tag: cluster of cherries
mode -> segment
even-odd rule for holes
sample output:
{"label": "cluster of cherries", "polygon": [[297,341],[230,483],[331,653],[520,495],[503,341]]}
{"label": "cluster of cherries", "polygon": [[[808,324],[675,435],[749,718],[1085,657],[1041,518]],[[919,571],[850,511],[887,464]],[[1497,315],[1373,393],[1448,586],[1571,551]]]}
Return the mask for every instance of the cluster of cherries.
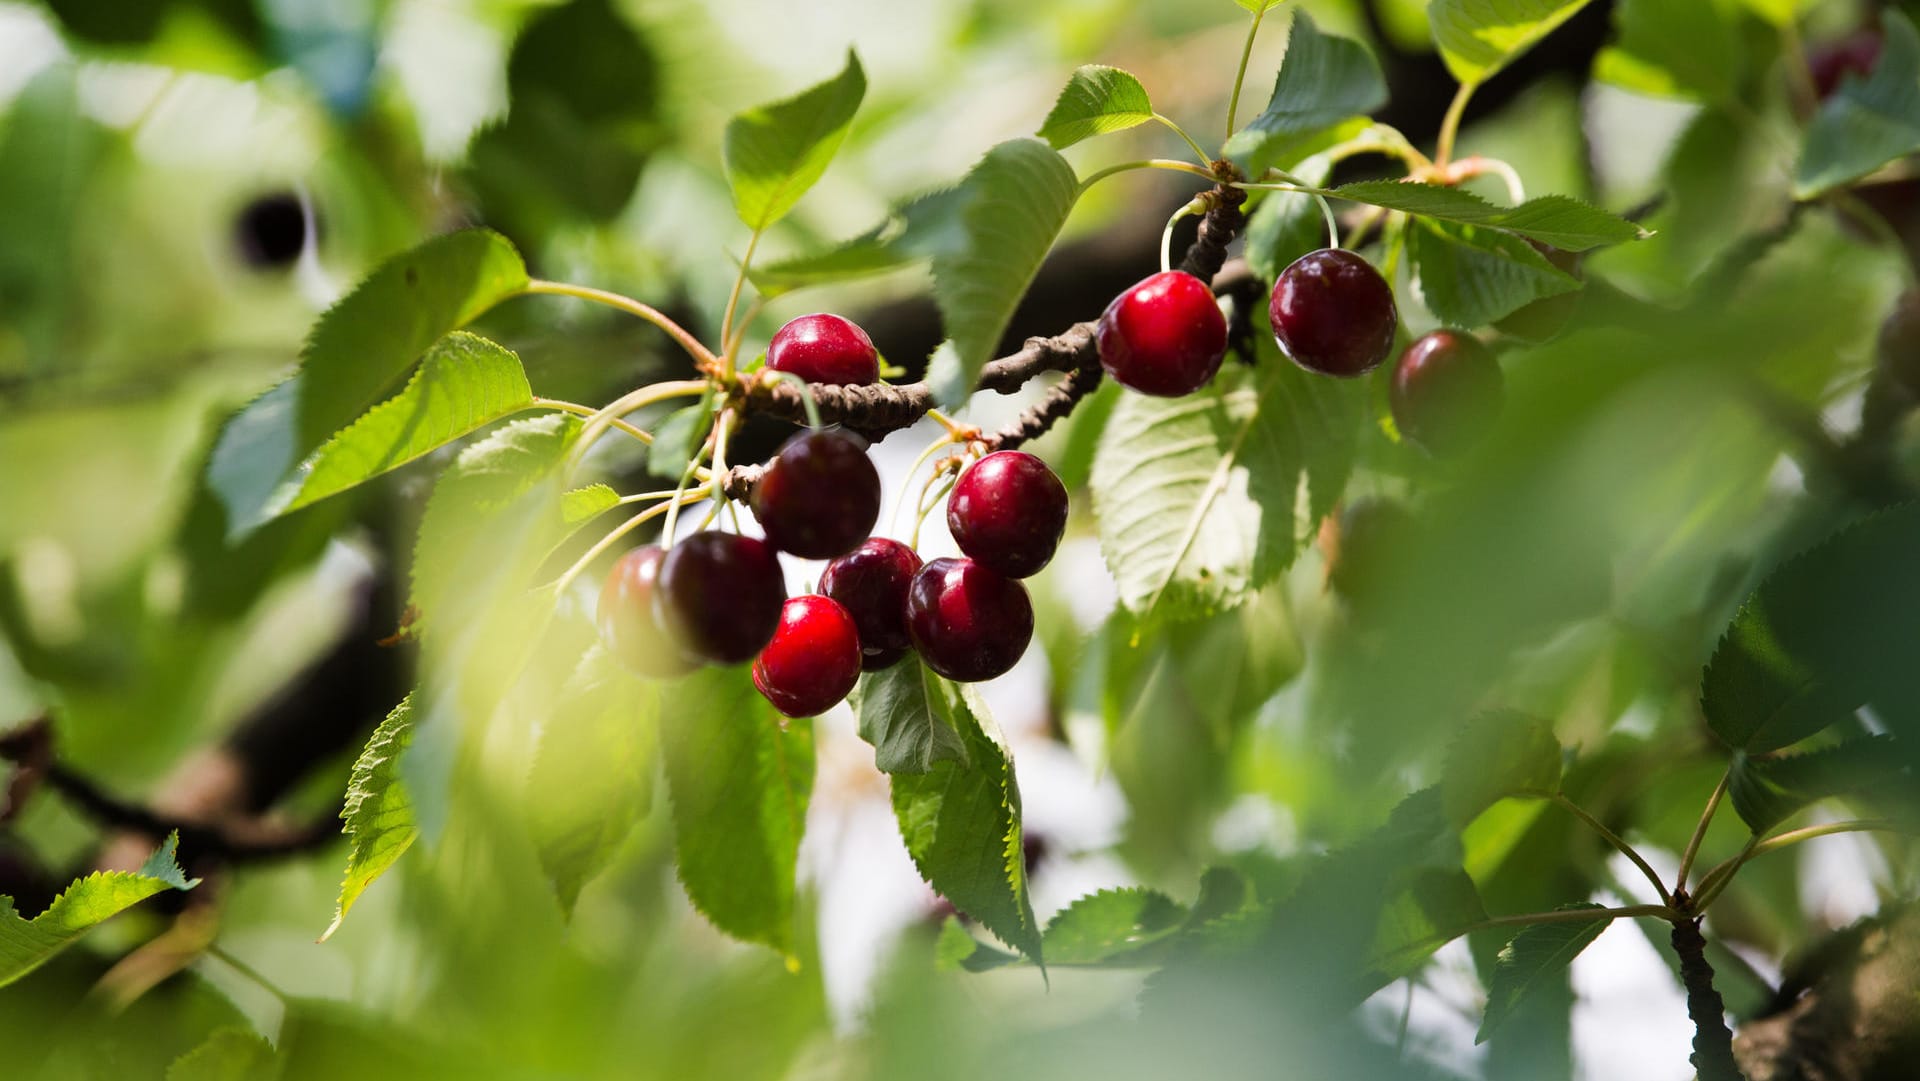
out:
{"label": "cluster of cherries", "polygon": [[[948,499],[947,524],[966,558],[923,561],[910,546],[871,534],[881,504],[880,482],[863,438],[841,429],[813,429],[792,436],[769,462],[749,501],[766,539],[703,531],[664,549],[654,544],[635,549],[617,561],[602,590],[597,615],[602,642],[615,658],[637,674],[657,678],[677,677],[704,663],[735,664],[753,660],[752,679],[763,696],[788,717],[815,716],[847,697],[862,670],[884,670],[915,650],[935,673],[962,682],[993,679],[1013,667],[1029,644],[1034,626],[1031,602],[1021,581],[1048,564],[1064,532],[1069,508],[1066,488],[1039,458],[1016,450],[989,453],[960,474]],[[878,353],[862,329],[838,315],[816,314],[794,319],[776,334],[768,350],[767,367],[816,383],[861,384],[878,380]],[[816,594],[787,598],[778,552],[827,561]]]}
{"label": "cluster of cherries", "polygon": [[[1366,260],[1350,251],[1323,248],[1300,257],[1278,276],[1269,305],[1270,324],[1281,347],[1302,368],[1328,376],[1357,377],[1374,369],[1390,355],[1398,327],[1398,314],[1390,285]],[[1168,270],[1144,279],[1113,300],[1097,324],[1097,342],[1103,368],[1125,387],[1144,394],[1177,398],[1201,388],[1217,373],[1226,352],[1228,333],[1224,317],[1208,284],[1183,271]],[[1389,401],[1400,433],[1431,453],[1445,455],[1463,449],[1496,416],[1504,396],[1501,371],[1491,351],[1472,335],[1440,329],[1418,339],[1404,351],[1393,374]]]}

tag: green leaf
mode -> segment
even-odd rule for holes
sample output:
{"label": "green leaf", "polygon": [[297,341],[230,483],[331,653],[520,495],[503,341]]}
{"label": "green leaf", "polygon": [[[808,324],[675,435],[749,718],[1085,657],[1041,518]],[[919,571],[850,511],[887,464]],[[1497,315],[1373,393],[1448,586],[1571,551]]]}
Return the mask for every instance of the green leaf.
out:
{"label": "green leaf", "polygon": [[1381,911],[1368,967],[1373,981],[1381,985],[1416,973],[1441,946],[1489,917],[1473,880],[1462,868],[1413,868],[1397,886]]}
{"label": "green leaf", "polygon": [[1269,10],[1287,1],[1285,0],[1234,0],[1238,5],[1249,12],[1258,13]]}
{"label": "green leaf", "polygon": [[167,1070],[166,1081],[262,1081],[279,1076],[279,1064],[272,1045],[253,1031],[235,1026],[216,1029],[201,1044],[177,1058]]}
{"label": "green leaf", "polygon": [[11,898],[0,896],[0,988],[31,973],[94,927],[143,900],[167,890],[194,889],[199,880],[188,880],[176,860],[178,833],[171,834],[136,872],[95,872],[73,882],[47,909],[28,921],[16,912]]}
{"label": "green leaf", "polygon": [[814,776],[811,721],[782,719],[754,688],[745,667],[702,669],[674,687],[670,707],[661,711],[661,740],[672,808],[679,877],[694,905],[720,929],[743,940],[767,944],[784,953],[792,953],[796,862]]}
{"label": "green leaf", "polygon": [[749,109],[733,117],[726,126],[723,143],[724,166],[740,220],[757,232],[783,218],[823,173],[843,141],[866,89],[865,75],[856,55],[850,49],[842,73],[793,97]]}
{"label": "green leaf", "polygon": [[1646,95],[1714,103],[1731,100],[1737,92],[1744,58],[1738,22],[1723,0],[1695,0],[1678,4],[1667,0],[1624,0],[1615,7],[1616,42],[1601,52],[1595,60],[1594,78]]}
{"label": "green leaf", "polygon": [[338,930],[352,906],[369,885],[397,862],[418,836],[411,799],[400,775],[400,762],[415,733],[411,695],[399,703],[375,730],[353,766],[342,814],[350,844],[349,858],[334,919],[319,940],[324,942]]}
{"label": "green leaf", "polygon": [[948,340],[929,364],[928,377],[942,406],[958,406],[969,397],[983,365],[993,357],[1005,329],[1066,219],[1078,195],[1078,181],[1071,167],[1054,149],[1030,137],[1003,142],[989,151],[960,184],[957,241],[934,257],[935,296]]}
{"label": "green leaf", "polygon": [[1358,118],[1364,126],[1366,116],[1385,105],[1388,96],[1383,74],[1368,48],[1353,40],[1321,33],[1312,19],[1303,11],[1295,15],[1287,47],[1267,109],[1228,140],[1223,152],[1254,176],[1270,165],[1297,161],[1318,136]]}
{"label": "green leaf", "polygon": [[1461,84],[1479,85],[1585,7],[1587,0],[1432,0],[1427,12],[1435,40],[1450,71]]}
{"label": "green leaf", "polygon": [[270,516],[268,509],[295,466],[334,435],[381,401],[433,343],[526,287],[528,277],[520,256],[505,238],[484,230],[469,230],[440,236],[386,262],[320,318],[303,352],[300,371],[232,418],[223,430],[209,466],[209,481],[227,508],[229,536],[243,536]]}
{"label": "green leaf", "polygon": [[654,431],[654,439],[647,451],[647,468],[651,475],[677,481],[703,445],[713,422],[714,411],[710,393],[702,394],[701,401],[670,413]]}
{"label": "green leaf", "polygon": [[563,521],[570,525],[586,522],[618,504],[620,497],[614,489],[604,483],[596,483],[567,491],[562,498],[561,513]]}
{"label": "green leaf", "polygon": [[[1225,372],[1209,387],[1182,399],[1124,396],[1104,431],[1090,481],[1102,552],[1125,607],[1146,622],[1151,614],[1180,620],[1236,606],[1287,567],[1344,478],[1345,462],[1359,427],[1360,392],[1352,383],[1313,377],[1290,364],[1269,358],[1251,373]],[[1311,506],[1303,517],[1299,495],[1306,480]]]}
{"label": "green leaf", "polygon": [[875,747],[875,767],[885,773],[925,773],[942,760],[967,765],[967,751],[961,737],[949,720],[948,689],[915,655],[884,670],[863,674],[850,701],[858,723],[859,736]]}
{"label": "green leaf", "polygon": [[1051,920],[1043,938],[1049,963],[1065,965],[1099,965],[1131,960],[1140,964],[1140,954],[1186,929],[1187,909],[1160,892],[1144,888],[1108,889],[1076,900]]}
{"label": "green leaf", "polygon": [[935,964],[938,971],[957,971],[982,972],[1016,963],[1020,960],[1019,955],[1005,952],[982,942],[969,932],[957,916],[948,916],[943,922],[936,944]]}
{"label": "green leaf", "polygon": [[1441,800],[1448,820],[1461,829],[1503,797],[1520,794],[1548,795],[1559,791],[1563,755],[1550,723],[1515,711],[1493,710],[1477,714],[1461,729],[1449,747],[1442,773]]}
{"label": "green leaf", "polygon": [[1740,816],[1756,834],[1763,833],[1815,802],[1834,797],[1859,796],[1886,796],[1914,798],[1916,764],[1898,740],[1883,735],[1853,739],[1806,754],[1756,758],[1739,751],[1734,754],[1729,777],[1729,797]]}
{"label": "green leaf", "polygon": [[1795,22],[1803,11],[1810,10],[1818,0],[1741,0],[1745,7],[1757,15],[1778,27],[1785,27]]}
{"label": "green leaf", "polygon": [[562,690],[540,734],[526,790],[529,826],[542,866],[554,886],[564,911],[571,913],[581,888],[604,868],[649,809],[664,693],[660,683],[625,672],[597,644],[588,651]]}
{"label": "green leaf", "polygon": [[1085,65],[1075,70],[1037,133],[1057,151],[1090,137],[1127,129],[1152,120],[1154,113],[1147,91],[1135,76],[1121,69],[1100,65]]}
{"label": "green leaf", "polygon": [[1563,970],[1608,927],[1612,918],[1597,914],[1603,906],[1589,904],[1563,906],[1559,911],[1596,910],[1592,921],[1545,924],[1524,927],[1499,954],[1489,982],[1487,1003],[1482,1023],[1476,1036],[1476,1044],[1485,1042],[1499,1026],[1507,1020],[1540,978]]}
{"label": "green leaf", "polygon": [[1534,198],[1516,207],[1497,207],[1469,191],[1427,184],[1378,180],[1356,182],[1332,189],[1315,189],[1327,196],[1404,211],[1415,216],[1503,230],[1569,251],[1584,251],[1594,247],[1640,239],[1649,234],[1627,220],[1567,196],[1551,195]]}
{"label": "green leaf", "polygon": [[[1311,195],[1295,192],[1273,191],[1265,194],[1250,215],[1245,235],[1245,254],[1249,267],[1263,281],[1271,283],[1297,258],[1327,245],[1327,225],[1318,200]],[[1295,164],[1289,172],[1309,185],[1324,185],[1332,170],[1331,158],[1319,153]]]}
{"label": "green leaf", "polygon": [[1908,17],[1896,10],[1888,10],[1882,17],[1883,43],[1879,59],[1866,79],[1849,79],[1825,101],[1807,129],[1794,181],[1795,197],[1806,200],[1865,176],[1894,160],[1920,150],[1920,35]]}
{"label": "green leaf", "polygon": [[489,423],[531,406],[534,398],[519,358],[511,351],[476,335],[456,331],[441,339],[430,350],[404,389],[395,397],[376,406],[321,447],[306,463],[305,476],[283,514],[350,488],[418,458]]}
{"label": "green leaf", "polygon": [[1920,548],[1920,504],[1908,503],[1867,518],[1779,566],[1744,603],[1718,645],[1703,675],[1702,707],[1711,730],[1730,748],[1757,755],[1788,746],[1854,714],[1861,706],[1877,700],[1904,701],[1910,690],[1902,686],[1902,674],[1911,670],[1912,644],[1920,639],[1920,576],[1912,572],[1913,553]]}
{"label": "green leaf", "polygon": [[1519,237],[1485,228],[1424,220],[1415,222],[1407,231],[1408,254],[1414,269],[1415,285],[1424,304],[1444,325],[1472,329],[1488,325],[1540,299],[1579,290],[1579,280],[1553,266],[1537,249]]}
{"label": "green leaf", "polygon": [[1021,801],[1009,752],[984,726],[985,712],[972,686],[940,687],[944,716],[959,732],[966,748],[966,761],[943,760],[924,773],[891,775],[892,802],[902,838],[917,869],[935,890],[1001,940],[1044,967],[1040,930],[1033,914],[1024,865]]}
{"label": "green leaf", "polygon": [[860,278],[897,269],[931,257],[959,241],[959,211],[966,193],[955,186],[923,194],[895,208],[886,219],[867,232],[825,250],[752,266],[747,275],[763,296],[772,298],[806,287]]}

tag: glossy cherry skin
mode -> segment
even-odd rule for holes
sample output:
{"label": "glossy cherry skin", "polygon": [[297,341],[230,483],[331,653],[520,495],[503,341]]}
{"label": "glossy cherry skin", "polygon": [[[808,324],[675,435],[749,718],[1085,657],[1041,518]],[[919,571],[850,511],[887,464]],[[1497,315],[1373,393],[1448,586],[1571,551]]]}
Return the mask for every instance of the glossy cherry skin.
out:
{"label": "glossy cherry skin", "polygon": [[1180,271],[1165,271],[1146,278],[1113,299],[1097,323],[1096,339],[1102,367],[1126,388],[1149,395],[1175,397],[1190,393],[1205,385],[1219,369],[1227,347],[1227,323],[1210,288],[1196,276]]}
{"label": "glossy cherry skin", "polygon": [[767,367],[775,371],[793,373],[809,383],[836,384],[872,384],[879,379],[879,357],[871,339],[858,325],[838,315],[817,313],[801,316],[785,324],[772,338],[767,353]]}
{"label": "glossy cherry skin", "polygon": [[788,599],[782,607],[777,629],[752,666],[754,687],[779,711],[790,718],[816,716],[843,700],[856,684],[861,668],[861,648],[854,620],[842,606],[826,596],[809,595]]}
{"label": "glossy cherry skin", "polygon": [[1390,355],[1398,324],[1397,310],[1390,285],[1363,257],[1341,249],[1322,249],[1300,257],[1280,274],[1270,299],[1269,315],[1274,335],[1287,355],[1303,368],[1323,374],[1345,377],[1361,376],[1379,365]]}
{"label": "glossy cherry skin", "polygon": [[956,543],[969,558],[1010,578],[1025,578],[1037,573],[1050,561],[1059,544],[1067,522],[1069,501],[1065,486],[1041,459],[1021,451],[997,451],[979,460],[962,473],[951,492],[947,509],[947,523]]}
{"label": "glossy cherry skin", "polygon": [[622,666],[637,674],[654,678],[669,678],[681,675],[698,666],[698,662],[682,654],[656,616],[655,599],[663,551],[658,545],[649,545],[629,551],[617,561],[606,579],[598,603],[596,619],[603,646]]}
{"label": "glossy cherry skin", "polygon": [[828,563],[819,580],[819,592],[837,602],[849,613],[858,631],[862,654],[862,667],[870,671],[889,667],[903,657],[912,642],[906,624],[907,590],[923,562],[911,547],[888,538],[871,538],[852,550]]}
{"label": "glossy cherry skin", "polygon": [[849,551],[869,535],[878,517],[882,491],[877,471],[866,453],[867,443],[860,437],[839,428],[799,432],[782,446],[751,493],[751,507],[774,548],[808,559],[828,559]]}
{"label": "glossy cherry skin", "polygon": [[1389,391],[1391,411],[1401,435],[1438,457],[1457,454],[1476,442],[1497,417],[1504,401],[1504,380],[1497,360],[1488,348],[1471,335],[1450,330],[1436,330],[1415,341],[1402,354],[1394,370]]}
{"label": "glossy cherry skin", "polygon": [[774,549],[760,540],[731,533],[703,532],[683,539],[670,548],[661,562],[655,608],[659,619],[685,652],[714,663],[733,664],[752,660],[774,635],[786,596],[784,578]]}
{"label": "glossy cherry skin", "polygon": [[1024,653],[1033,633],[1034,618],[1030,600],[1022,584],[970,559],[941,558],[928,562],[914,578],[908,591],[907,618],[912,643],[930,668],[944,677],[963,683],[993,679],[1011,669]]}

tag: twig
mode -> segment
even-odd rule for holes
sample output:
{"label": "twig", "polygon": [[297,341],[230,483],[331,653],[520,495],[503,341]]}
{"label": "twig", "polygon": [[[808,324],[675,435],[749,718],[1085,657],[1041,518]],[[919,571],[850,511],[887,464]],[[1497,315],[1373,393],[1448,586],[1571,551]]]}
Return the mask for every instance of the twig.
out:
{"label": "twig", "polygon": [[1683,919],[1674,921],[1671,942],[1680,960],[1683,983],[1687,992],[1688,1013],[1695,1026],[1691,1059],[1700,1081],[1745,1081],[1732,1055],[1732,1032],[1726,1026],[1724,1001],[1713,983],[1714,971],[1705,956],[1706,942],[1701,933],[1699,919]]}

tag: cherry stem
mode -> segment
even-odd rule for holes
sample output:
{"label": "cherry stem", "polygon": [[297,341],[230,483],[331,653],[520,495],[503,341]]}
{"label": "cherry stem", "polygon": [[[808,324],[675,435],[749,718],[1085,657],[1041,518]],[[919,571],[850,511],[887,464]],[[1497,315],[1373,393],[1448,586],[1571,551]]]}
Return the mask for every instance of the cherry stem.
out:
{"label": "cherry stem", "polygon": [[1552,924],[1598,922],[1621,918],[1647,917],[1671,921],[1682,917],[1672,906],[1664,905],[1637,905],[1608,908],[1565,909],[1548,912],[1495,917],[1454,930],[1431,935],[1391,950],[1380,960],[1387,962],[1406,954],[1442,945],[1463,936],[1489,930]]}
{"label": "cherry stem", "polygon": [[734,350],[725,348],[731,336],[734,316],[762,230],[756,227],[751,234],[733,283],[723,317],[720,337],[725,353],[721,366],[721,375],[730,377],[733,371]]}
{"label": "cherry stem", "polygon": [[[1210,155],[1182,128],[1176,122],[1165,116],[1156,112],[1150,117],[1155,121],[1160,123],[1171,130],[1187,143],[1203,167],[1210,166],[1212,160]],[[1212,175],[1210,169],[1208,175]]]}
{"label": "cherry stem", "polygon": [[1741,866],[1759,856],[1819,837],[1858,832],[1915,833],[1915,826],[1890,819],[1869,819],[1844,821],[1800,828],[1762,839],[1757,833],[1752,837],[1742,852],[1712,869],[1702,878],[1700,894],[1694,905],[1695,912],[1703,912],[1725,889]]}
{"label": "cherry stem", "polygon": [[729,365],[734,364],[747,332],[764,307],[766,302],[764,297],[756,296],[748,306],[730,340],[723,342],[725,356]]}
{"label": "cherry stem", "polygon": [[1317,202],[1322,212],[1328,232],[1328,248],[1340,248],[1337,218],[1323,190],[1295,176],[1277,168],[1269,168],[1262,177],[1275,177],[1283,183],[1251,182],[1237,182],[1233,186],[1244,189],[1273,190],[1310,196]]}
{"label": "cherry stem", "polygon": [[554,590],[560,594],[598,557],[621,538],[646,522],[665,513],[671,518],[681,505],[707,498],[710,489],[704,485],[689,491],[676,490],[669,501],[660,503],[632,516],[611,531],[591,547],[555,581]]}
{"label": "cherry stem", "polygon": [[1230,139],[1236,130],[1237,109],[1255,38],[1268,7],[1266,3],[1262,3],[1254,13],[1243,47],[1230,96],[1227,115],[1226,138]]}
{"label": "cherry stem", "polygon": [[659,310],[632,298],[592,287],[535,279],[529,281],[523,290],[523,294],[566,296],[598,303],[636,316],[667,332],[705,372],[717,370],[720,365],[718,358],[686,330]]}
{"label": "cherry stem", "polygon": [[[590,418],[597,415],[598,411],[591,407],[571,402],[535,396],[531,401],[535,407],[552,409]],[[651,445],[653,438],[651,434],[621,419],[613,418],[608,421],[610,426],[627,434],[645,444]]]}
{"label": "cherry stem", "polygon": [[1673,899],[1658,875],[1642,856],[1628,843],[1598,819],[1560,792],[1553,792],[1545,797],[1578,818],[1609,844],[1636,865],[1653,886],[1664,906],[1672,906]]}
{"label": "cherry stem", "polygon": [[1475,83],[1461,83],[1444,116],[1437,138],[1434,162],[1437,167],[1443,168],[1450,162],[1465,109],[1477,86]]}
{"label": "cherry stem", "polygon": [[[719,430],[717,425],[700,450],[690,459],[676,487],[676,493],[662,530],[662,548],[670,547],[674,540],[679,508],[702,458],[711,452],[715,446]],[[713,479],[707,487],[709,492],[719,485],[725,474],[719,470],[713,470],[710,475]]]}
{"label": "cherry stem", "polygon": [[817,403],[806,380],[793,372],[765,370],[763,377],[774,383],[787,383],[797,388],[809,428],[820,429],[823,424]]}
{"label": "cherry stem", "polygon": [[678,397],[702,394],[708,389],[709,383],[703,379],[660,382],[638,388],[588,416],[573,451],[569,471],[578,466],[600,435],[618,419],[648,405]]}
{"label": "cherry stem", "polygon": [[1205,212],[1207,207],[1205,198],[1197,197],[1175,211],[1168,220],[1162,234],[1160,248],[1160,269],[1164,273],[1172,268],[1171,252],[1171,244],[1176,223],[1186,217]]}
{"label": "cherry stem", "polygon": [[[950,478],[946,478],[946,470],[937,468],[924,485],[918,502],[915,525],[909,540],[910,547],[918,548],[920,530],[931,511],[951,490],[958,480],[958,471]],[[943,478],[946,483],[936,492],[932,491]]]}
{"label": "cherry stem", "polygon": [[1694,830],[1683,852],[1676,877],[1677,886],[1684,888],[1704,838],[1720,805],[1727,793],[1731,775],[1731,767],[1724,773],[1709,798]]}
{"label": "cherry stem", "polygon": [[925,415],[943,428],[954,442],[963,442],[978,435],[978,429],[961,424],[936,409],[929,409]]}
{"label": "cherry stem", "polygon": [[1218,179],[1212,171],[1184,161],[1169,159],[1145,159],[1117,164],[1097,171],[1081,181],[1076,197],[1084,193],[1100,180],[1129,171],[1152,168],[1183,172],[1213,181]]}
{"label": "cherry stem", "polygon": [[897,532],[898,517],[912,483],[913,478],[924,464],[942,450],[962,441],[956,437],[956,432],[950,428],[946,435],[932,443],[916,458],[903,478],[895,499],[894,508],[889,520],[890,532]]}

